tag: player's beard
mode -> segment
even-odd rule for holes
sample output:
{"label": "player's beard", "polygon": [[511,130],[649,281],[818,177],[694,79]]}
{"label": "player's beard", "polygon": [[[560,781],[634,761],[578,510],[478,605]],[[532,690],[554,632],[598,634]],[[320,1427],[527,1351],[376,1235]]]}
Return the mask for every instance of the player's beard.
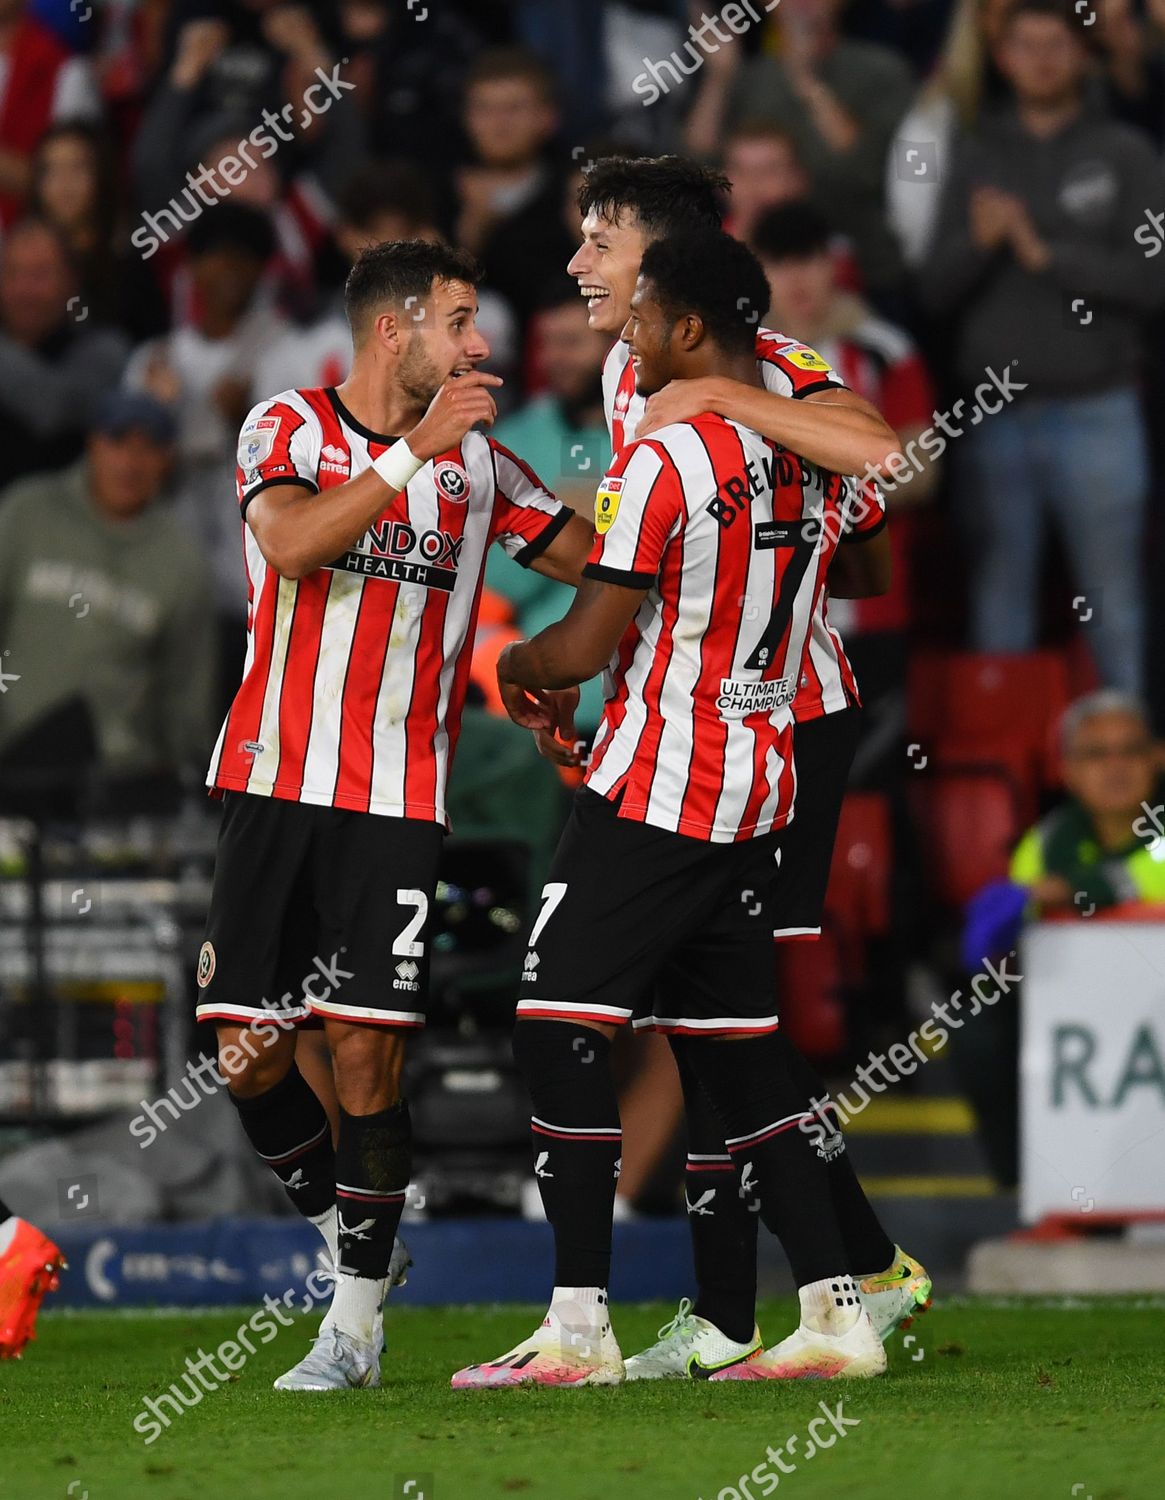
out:
{"label": "player's beard", "polygon": [[415,331],[411,335],[398,371],[398,383],[403,394],[420,408],[426,409],[444,382],[444,377],[429,354],[424,337],[421,333]]}

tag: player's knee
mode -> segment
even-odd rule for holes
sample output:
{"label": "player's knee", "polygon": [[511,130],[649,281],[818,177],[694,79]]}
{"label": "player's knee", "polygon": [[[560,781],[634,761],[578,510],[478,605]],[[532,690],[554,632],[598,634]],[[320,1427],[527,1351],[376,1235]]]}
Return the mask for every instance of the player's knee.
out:
{"label": "player's knee", "polygon": [[294,1034],[289,1033],[270,1040],[266,1033],[258,1035],[248,1027],[233,1025],[220,1025],[217,1029],[219,1070],[226,1081],[230,1092],[239,1098],[250,1098],[262,1094],[280,1082],[290,1069],[294,1053]]}
{"label": "player's knee", "polygon": [[341,1108],[348,1114],[363,1115],[389,1108],[400,1099],[401,1077],[405,1052],[405,1037],[397,1031],[382,1028],[329,1021],[325,1027],[332,1054],[337,1094]]}
{"label": "player's knee", "polygon": [[581,1068],[605,1064],[609,1049],[611,1028],[597,1029],[573,1022],[522,1018],[515,1025],[513,1045],[515,1059],[531,1091],[537,1086],[551,1089],[573,1082]]}

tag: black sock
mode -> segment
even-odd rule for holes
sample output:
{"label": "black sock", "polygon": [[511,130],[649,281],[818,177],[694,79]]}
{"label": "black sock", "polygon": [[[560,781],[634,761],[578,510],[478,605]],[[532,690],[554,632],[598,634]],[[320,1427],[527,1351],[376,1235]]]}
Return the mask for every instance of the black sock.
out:
{"label": "black sock", "polygon": [[685,1191],[697,1286],[694,1313],[712,1323],[731,1340],[743,1343],[750,1341],[755,1327],[757,1235],[757,1217],[742,1198],[736,1173],[724,1143],[724,1130],[712,1106],[691,1069],[685,1048],[671,1041],[684,1095],[688,1150],[685,1175]]}
{"label": "black sock", "polygon": [[412,1133],[407,1101],[401,1100],[387,1109],[368,1116],[351,1116],[341,1108],[339,1140],[336,1152],[336,1200],[338,1211],[339,1269],[351,1275],[378,1280],[387,1276],[393,1245],[406,1198],[412,1163]]}
{"label": "black sock", "polygon": [[778,1032],[773,1036],[783,1054],[786,1067],[800,1089],[811,1097],[827,1131],[826,1139],[820,1139],[820,1147],[827,1163],[833,1205],[845,1244],[849,1264],[859,1276],[886,1270],[895,1257],[895,1248],[868,1199],[850,1160],[836,1110],[823,1079],[790,1041]]}
{"label": "black sock", "polygon": [[279,1179],[296,1209],[307,1218],[320,1217],[335,1201],[335,1159],[329,1122],[322,1104],[293,1062],[287,1075],[273,1087],[253,1098],[240,1098],[229,1092],[252,1146]]}
{"label": "black sock", "polygon": [[554,1232],[556,1252],[555,1286],[607,1287],[610,1269],[613,1203],[621,1153],[621,1133],[617,1099],[609,1063],[609,1041],[598,1031],[565,1022],[521,1019],[515,1027],[514,1051],[534,1105],[531,1124],[536,1176],[547,1218]]}
{"label": "black sock", "polygon": [[742,1193],[784,1247],[798,1288],[849,1271],[844,1243],[834,1210],[826,1163],[817,1151],[813,1136],[800,1128],[802,1120],[810,1127],[814,1119],[805,1095],[794,1083],[772,1033],[739,1041],[683,1038],[692,1069],[712,1101],[724,1128],[727,1148],[739,1172]]}

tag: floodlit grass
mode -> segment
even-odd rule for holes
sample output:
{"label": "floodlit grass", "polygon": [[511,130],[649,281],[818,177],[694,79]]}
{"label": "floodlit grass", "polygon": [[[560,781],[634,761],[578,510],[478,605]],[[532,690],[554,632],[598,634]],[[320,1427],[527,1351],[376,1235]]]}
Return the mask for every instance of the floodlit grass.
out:
{"label": "floodlit grass", "polygon": [[[318,1496],[336,1500],[485,1500],[518,1493],[533,1500],[730,1500],[779,1494],[859,1500],[1008,1500],[1158,1500],[1165,1492],[1165,1312],[1159,1299],[964,1301],[937,1305],[912,1328],[913,1343],[894,1338],[889,1375],[878,1381],[717,1384],[647,1383],[616,1389],[452,1393],[447,1380],[456,1367],[499,1355],[531,1328],[542,1309],[508,1307],[393,1310],[379,1391],[297,1396],[272,1392],[271,1381],[304,1353],[315,1322],[289,1327],[147,1446],[132,1425],[146,1395],[157,1397],[184,1374],[184,1358],[217,1349],[254,1312],[48,1315],[22,1361],[0,1364],[0,1497],[4,1500],[292,1500]],[[615,1328],[626,1355],[648,1342],[671,1309],[615,1307]],[[805,1458],[806,1427],[823,1402],[858,1423],[832,1445]],[[765,1304],[761,1324],[771,1342],[793,1327],[792,1302]],[[783,1474],[765,1458],[797,1433]]]}

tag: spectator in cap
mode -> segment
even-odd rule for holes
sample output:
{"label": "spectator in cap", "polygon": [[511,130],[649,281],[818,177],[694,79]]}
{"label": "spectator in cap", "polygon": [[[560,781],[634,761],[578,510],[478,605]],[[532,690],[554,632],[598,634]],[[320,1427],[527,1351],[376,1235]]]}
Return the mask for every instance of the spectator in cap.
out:
{"label": "spectator in cap", "polygon": [[212,737],[211,704],[215,655],[207,569],[201,552],[162,501],[174,459],[175,426],[170,412],[152,397],[122,390],[109,393],[99,406],[82,460],[65,469],[25,478],[0,495],[0,640],[4,641],[6,673],[17,675],[0,699],[0,759],[69,704],[81,704],[92,725],[99,771],[118,778],[173,772],[200,773]]}

